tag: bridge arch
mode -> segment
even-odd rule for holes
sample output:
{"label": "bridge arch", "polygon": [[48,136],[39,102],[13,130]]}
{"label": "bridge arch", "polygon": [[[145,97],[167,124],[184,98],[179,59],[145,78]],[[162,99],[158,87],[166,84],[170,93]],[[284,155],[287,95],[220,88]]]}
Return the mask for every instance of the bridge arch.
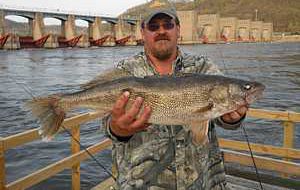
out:
{"label": "bridge arch", "polygon": [[4,14],[5,18],[7,16],[16,16],[25,18],[29,20],[32,19],[30,20],[34,19],[34,13],[30,12],[14,11],[5,11]]}
{"label": "bridge arch", "polygon": [[32,34],[32,19],[23,15],[7,14],[4,17],[5,27],[5,31],[6,33],[10,33],[17,34],[21,36],[31,36]]}
{"label": "bridge arch", "polygon": [[63,20],[59,19],[60,18],[48,17],[44,17],[43,20],[44,20],[44,24],[47,25],[61,25],[61,24]]}
{"label": "bridge arch", "polygon": [[48,34],[54,34],[60,36],[62,35],[62,26],[63,20],[59,19],[60,18],[49,17],[45,17],[43,18],[44,26],[44,31]]}
{"label": "bridge arch", "polygon": [[22,16],[22,15],[9,14],[5,14],[4,16],[5,20],[8,20],[16,22],[23,22],[25,23],[26,21],[27,23],[30,18]]}
{"label": "bridge arch", "polygon": [[84,34],[88,35],[89,33],[89,25],[90,21],[81,19],[82,18],[75,18],[75,29],[77,34]]}

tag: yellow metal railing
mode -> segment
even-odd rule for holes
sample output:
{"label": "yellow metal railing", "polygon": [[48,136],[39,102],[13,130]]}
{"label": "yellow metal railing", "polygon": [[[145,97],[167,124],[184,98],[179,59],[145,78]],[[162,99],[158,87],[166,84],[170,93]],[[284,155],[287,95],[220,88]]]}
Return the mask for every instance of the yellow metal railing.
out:
{"label": "yellow metal railing", "polygon": [[[0,190],[14,190],[25,189],[30,187],[61,172],[66,169],[72,169],[72,190],[80,190],[80,163],[90,157],[88,153],[80,148],[79,144],[72,137],[71,142],[71,149],[72,155],[39,170],[31,174],[10,183],[6,184],[5,159],[5,152],[9,149],[17,147],[36,140],[40,140],[37,129],[33,129],[22,133],[3,138],[0,138]],[[251,144],[252,151],[266,155],[277,156],[286,160],[282,160],[259,156],[255,156],[255,160],[258,168],[284,173],[288,175],[293,175],[300,176],[300,164],[291,161],[294,159],[300,159],[300,151],[293,148],[295,124],[293,123],[300,122],[300,113],[290,112],[283,112],[254,109],[250,109],[248,115],[250,117],[284,121],[283,122],[284,129],[284,140],[283,147],[277,147],[268,145],[256,144]],[[224,149],[224,157],[226,162],[232,162],[244,165],[252,165],[251,157],[247,154],[239,152],[237,151],[247,151],[249,146],[244,142],[222,139],[220,139],[220,146]],[[71,118],[65,119],[64,124],[66,128],[71,129],[71,132],[75,139],[80,140],[80,125],[91,120],[98,118],[97,112],[93,112],[79,115]],[[91,154],[95,154],[111,146],[111,141],[107,139],[104,140],[87,148]]]}

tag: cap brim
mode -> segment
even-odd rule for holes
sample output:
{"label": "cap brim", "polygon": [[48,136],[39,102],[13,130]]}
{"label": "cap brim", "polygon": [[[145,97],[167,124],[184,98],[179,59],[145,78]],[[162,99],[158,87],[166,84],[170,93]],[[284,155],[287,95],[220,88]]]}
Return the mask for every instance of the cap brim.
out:
{"label": "cap brim", "polygon": [[171,11],[165,10],[159,10],[157,11],[156,11],[147,16],[147,17],[144,21],[145,24],[148,24],[154,16],[158,15],[159,14],[165,14],[169,16],[174,19],[178,16],[174,15],[174,13],[169,12]]}

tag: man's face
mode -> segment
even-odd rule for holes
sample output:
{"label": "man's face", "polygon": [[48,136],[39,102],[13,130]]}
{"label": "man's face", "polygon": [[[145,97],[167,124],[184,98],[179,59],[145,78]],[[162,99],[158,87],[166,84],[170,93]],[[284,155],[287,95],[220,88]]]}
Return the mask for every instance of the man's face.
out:
{"label": "man's face", "polygon": [[145,49],[147,53],[152,55],[158,59],[161,60],[165,60],[169,58],[173,53],[177,51],[177,40],[180,35],[180,26],[176,24],[174,19],[173,19],[169,16],[165,14],[158,14],[151,19],[149,23],[142,28],[141,32],[144,42]]}

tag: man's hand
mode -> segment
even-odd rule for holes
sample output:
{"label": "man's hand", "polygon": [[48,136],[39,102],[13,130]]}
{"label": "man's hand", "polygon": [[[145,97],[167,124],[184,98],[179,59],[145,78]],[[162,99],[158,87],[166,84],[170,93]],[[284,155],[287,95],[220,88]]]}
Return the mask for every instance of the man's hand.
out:
{"label": "man's hand", "polygon": [[243,106],[232,112],[225,114],[222,116],[221,115],[221,119],[226,123],[231,124],[238,122],[241,118],[245,116],[245,115],[248,110],[248,105],[244,106]]}
{"label": "man's hand", "polygon": [[139,97],[135,100],[130,109],[126,112],[125,108],[129,99],[129,92],[125,91],[116,102],[112,110],[112,117],[110,126],[110,130],[116,135],[120,137],[127,137],[131,136],[137,132],[142,130],[148,127],[150,125],[146,123],[150,117],[151,112],[151,108],[149,106],[145,106],[143,111],[140,115],[139,118],[135,118],[137,117],[139,113],[143,103],[143,98]]}

